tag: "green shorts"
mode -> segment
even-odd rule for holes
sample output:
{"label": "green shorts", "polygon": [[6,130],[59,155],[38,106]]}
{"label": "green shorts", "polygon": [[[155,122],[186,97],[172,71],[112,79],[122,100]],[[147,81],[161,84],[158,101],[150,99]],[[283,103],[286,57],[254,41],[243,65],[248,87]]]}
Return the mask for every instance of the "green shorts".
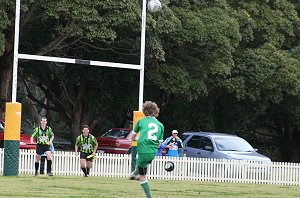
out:
{"label": "green shorts", "polygon": [[156,153],[138,153],[137,164],[138,166],[142,168],[146,168],[148,164],[152,164],[151,163],[155,157],[156,155]]}

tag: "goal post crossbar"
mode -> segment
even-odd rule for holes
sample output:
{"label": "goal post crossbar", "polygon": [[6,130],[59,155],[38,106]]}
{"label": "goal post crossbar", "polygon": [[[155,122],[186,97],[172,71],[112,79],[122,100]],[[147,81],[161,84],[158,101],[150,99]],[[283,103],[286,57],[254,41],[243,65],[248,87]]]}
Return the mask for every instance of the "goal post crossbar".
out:
{"label": "goal post crossbar", "polygon": [[67,58],[56,57],[48,56],[33,55],[27,54],[18,54],[18,58],[20,59],[33,60],[43,61],[52,62],[56,62],[74,64],[91,65],[95,66],[112,67],[118,68],[131,69],[140,70],[143,68],[139,65],[131,64],[127,64],[110,62],[106,62],[90,60],[77,59]]}
{"label": "goal post crossbar", "polygon": [[19,54],[19,40],[20,18],[20,10],[21,0],[16,0],[15,25],[14,49],[13,69],[12,90],[12,102],[16,102],[17,91],[18,61],[19,59],[36,60],[38,61],[57,62],[75,64],[80,64],[98,66],[109,67],[129,69],[139,70],[140,75],[139,90],[139,111],[142,111],[143,99],[144,87],[145,55],[145,42],[146,20],[146,14],[147,0],[142,0],[142,8],[141,39],[141,46],[140,63],[139,65],[108,62],[95,61],[89,60],[76,59],[45,56],[25,54]]}

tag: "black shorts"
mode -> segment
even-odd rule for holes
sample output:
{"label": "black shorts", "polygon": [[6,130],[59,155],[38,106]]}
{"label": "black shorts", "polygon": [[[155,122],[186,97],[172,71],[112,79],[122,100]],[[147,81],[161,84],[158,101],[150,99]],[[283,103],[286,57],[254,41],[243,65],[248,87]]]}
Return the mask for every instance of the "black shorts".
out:
{"label": "black shorts", "polygon": [[88,158],[86,157],[90,155],[94,153],[86,153],[80,152],[80,159],[86,159],[86,161],[91,161],[92,163],[93,159],[92,157],[90,158]]}
{"label": "black shorts", "polygon": [[41,155],[45,153],[46,151],[50,151],[50,145],[46,145],[38,144],[36,146],[36,154]]}

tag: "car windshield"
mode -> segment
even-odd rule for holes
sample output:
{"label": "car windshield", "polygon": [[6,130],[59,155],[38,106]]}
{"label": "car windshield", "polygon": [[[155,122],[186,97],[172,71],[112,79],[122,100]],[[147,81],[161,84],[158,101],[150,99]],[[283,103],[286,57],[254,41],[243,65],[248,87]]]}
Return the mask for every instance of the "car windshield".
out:
{"label": "car windshield", "polygon": [[254,150],[253,148],[248,142],[241,138],[237,137],[223,137],[221,138],[215,138],[215,142],[217,147],[219,151],[230,151],[247,152],[254,152]]}
{"label": "car windshield", "polygon": [[109,130],[108,132],[104,133],[101,137],[117,138],[125,138],[129,135],[130,131],[126,130]]}

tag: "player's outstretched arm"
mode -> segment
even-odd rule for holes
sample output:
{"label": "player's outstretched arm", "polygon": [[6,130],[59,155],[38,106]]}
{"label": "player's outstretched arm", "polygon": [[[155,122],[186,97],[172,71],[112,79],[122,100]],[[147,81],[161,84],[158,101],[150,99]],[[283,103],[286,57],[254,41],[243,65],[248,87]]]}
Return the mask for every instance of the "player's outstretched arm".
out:
{"label": "player's outstretched arm", "polygon": [[135,140],[136,136],[136,133],[133,131],[131,131],[127,138],[127,139],[131,140]]}

